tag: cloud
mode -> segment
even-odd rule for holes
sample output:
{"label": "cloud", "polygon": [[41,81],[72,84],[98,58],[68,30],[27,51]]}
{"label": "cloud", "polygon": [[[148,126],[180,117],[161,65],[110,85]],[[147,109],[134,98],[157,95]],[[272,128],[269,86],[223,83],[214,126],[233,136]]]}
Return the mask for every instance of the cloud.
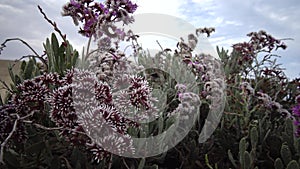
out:
{"label": "cloud", "polygon": [[[73,25],[71,18],[63,17],[61,15],[61,9],[63,4],[68,1],[40,0],[30,0],[26,1],[0,1],[0,21],[1,25],[0,30],[0,40],[1,42],[8,38],[20,38],[24,40],[33,48],[39,53],[42,54],[44,49],[42,44],[50,35],[54,31],[52,26],[44,19],[42,15],[39,11],[37,5],[41,6],[43,10],[51,20],[55,21],[62,32],[67,34],[67,37],[71,42],[76,49],[81,50],[83,46],[87,40],[79,35],[77,32],[77,28]],[[33,54],[27,48],[20,44],[15,43],[9,43],[3,54],[0,55],[0,59],[17,59],[24,55]],[[15,48],[18,47],[18,50]]]}
{"label": "cloud", "polygon": [[136,13],[157,13],[166,14],[178,17],[182,17],[180,12],[179,9],[184,3],[184,1],[180,0],[141,0],[136,0],[136,2],[138,6]]}
{"label": "cloud", "polygon": [[288,1],[275,0],[271,1],[255,0],[242,1],[238,0],[218,1],[214,0],[188,0],[186,5],[182,7],[182,12],[186,13],[189,21],[198,26],[211,26],[216,27],[216,31],[210,39],[211,44],[222,46],[229,49],[232,44],[249,40],[246,34],[253,31],[265,30],[276,38],[294,38],[294,41],[287,41],[288,50],[275,52],[284,56],[277,61],[283,63],[283,67],[286,67],[288,76],[293,77],[300,77],[296,67],[291,65],[291,63],[300,63],[299,55],[300,51],[299,47],[300,37],[300,24],[299,19],[300,13],[299,9],[300,5],[297,0],[286,0]]}
{"label": "cloud", "polygon": [[[296,0],[285,0],[287,1],[277,0],[268,1],[260,0],[250,0],[246,1],[234,0],[221,1],[211,0],[132,0],[139,5],[137,13],[158,13],[172,15],[183,19],[197,27],[216,27],[216,32],[208,39],[212,44],[222,46],[229,49],[232,44],[248,40],[246,34],[253,31],[265,30],[277,38],[294,38],[294,41],[287,41],[288,49],[279,53],[285,56],[279,60],[287,70],[288,75],[294,77],[299,76],[298,67],[293,65],[300,62],[299,55],[300,51],[299,47],[300,39],[300,24],[299,20],[300,12],[300,3]],[[67,17],[61,17],[61,6],[68,1],[46,0],[28,0],[24,1],[2,0],[0,3],[0,41],[4,41],[6,38],[19,37],[25,40],[41,53],[43,50],[42,44],[53,30],[52,26],[47,23],[37,9],[37,5],[40,4],[50,19],[54,19],[59,27],[67,36],[76,49],[81,50],[88,40],[77,33],[78,28],[74,26],[71,18]],[[14,43],[10,43],[0,58],[15,59],[22,55],[28,54],[30,51],[20,44]],[[155,21],[151,20],[147,22],[155,23]]]}

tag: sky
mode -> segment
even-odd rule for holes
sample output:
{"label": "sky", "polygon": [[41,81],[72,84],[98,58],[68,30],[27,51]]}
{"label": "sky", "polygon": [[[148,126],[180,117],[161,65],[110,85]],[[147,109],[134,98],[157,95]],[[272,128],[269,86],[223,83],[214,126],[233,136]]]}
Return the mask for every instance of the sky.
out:
{"label": "sky", "polygon": [[[255,31],[264,30],[279,39],[290,38],[295,39],[284,41],[288,46],[287,50],[283,50],[276,52],[283,57],[278,59],[278,63],[282,63],[286,69],[285,73],[291,78],[300,77],[300,50],[299,46],[300,42],[300,0],[249,0],[245,1],[237,0],[228,0],[224,1],[210,0],[132,0],[139,6],[136,12],[137,14],[146,13],[150,13],[165,14],[180,18],[190,23],[196,27],[216,27],[216,32],[207,40],[214,46],[223,47],[230,50],[233,44],[250,40],[245,34]],[[78,28],[74,26],[72,19],[69,17],[61,17],[62,5],[69,1],[65,0],[0,0],[0,44],[8,38],[18,37],[24,40],[40,53],[44,50],[42,44],[45,40],[53,31],[52,26],[47,23],[39,12],[37,5],[40,5],[49,18],[55,21],[62,32],[67,34],[67,37],[73,46],[80,51],[87,43],[87,39],[77,33]],[[18,42],[10,42],[0,56],[0,59],[17,59],[21,56],[31,54],[28,48]],[[148,22],[155,24],[154,19]]]}

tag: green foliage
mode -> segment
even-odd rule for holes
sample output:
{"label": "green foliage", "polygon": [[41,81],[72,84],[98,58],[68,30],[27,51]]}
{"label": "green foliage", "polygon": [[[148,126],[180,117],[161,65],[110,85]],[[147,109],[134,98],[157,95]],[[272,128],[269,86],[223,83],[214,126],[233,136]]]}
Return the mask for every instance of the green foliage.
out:
{"label": "green foliage", "polygon": [[297,161],[293,160],[294,161],[290,161],[289,164],[288,164],[286,169],[299,169],[299,163],[298,165]]}
{"label": "green foliage", "polygon": [[[240,63],[241,53],[235,50],[231,53],[223,49],[217,48],[218,53],[223,63],[228,87],[226,106],[223,117],[219,126],[209,140],[201,144],[197,141],[209,110],[209,102],[203,98],[197,121],[189,133],[177,146],[165,153],[152,157],[137,159],[126,158],[113,155],[109,161],[103,160],[98,164],[93,163],[89,160],[92,154],[81,146],[70,145],[62,138],[56,130],[45,130],[26,125],[29,138],[25,144],[15,144],[16,149],[11,148],[7,149],[4,154],[7,168],[34,168],[38,166],[42,168],[106,168],[110,166],[121,169],[126,168],[150,169],[169,168],[207,168],[211,169],[224,168],[250,169],[261,168],[290,169],[299,168],[300,156],[300,139],[295,137],[292,120],[278,112],[279,108],[266,107],[257,92],[264,92],[275,102],[281,105],[280,109],[288,109],[292,104],[297,92],[297,83],[276,77],[265,76],[261,73],[264,67],[274,68],[276,64],[271,59],[271,54],[265,57],[272,65],[265,65],[266,60],[260,61],[256,58],[250,63]],[[150,56],[143,54],[137,58],[139,63],[149,68],[139,74],[150,80],[154,95],[158,98],[167,102],[167,106],[158,110],[164,114],[151,123],[142,124],[145,130],[141,131],[131,127],[128,132],[132,136],[147,137],[154,133],[160,134],[167,130],[176,120],[170,118],[166,118],[166,114],[177,108],[179,103],[175,87],[178,82],[193,81],[194,75],[184,70],[189,68],[178,64],[176,56],[167,54],[164,64],[154,62]],[[60,44],[54,32],[43,45],[47,56],[46,64],[37,62],[35,57],[31,57],[28,61],[22,61],[19,73],[12,72],[12,66],[9,67],[9,73],[12,80],[11,88],[13,92],[17,93],[16,86],[27,79],[31,79],[45,72],[55,72],[63,76],[66,70],[72,69],[78,62],[78,53],[67,40]],[[33,118],[36,122],[52,127],[56,127],[46,115],[42,113]],[[191,85],[196,92],[201,93],[204,84],[198,79],[197,83]],[[241,88],[242,82],[246,82],[253,88],[253,93]],[[153,74],[160,75],[155,79],[151,79]],[[50,111],[46,104],[45,110]],[[145,145],[141,143],[139,149]],[[154,57],[162,57],[160,54]],[[178,78],[178,74],[183,75]]]}
{"label": "green foliage", "polygon": [[47,38],[45,43],[43,45],[47,55],[48,63],[48,72],[56,72],[60,74],[61,75],[63,75],[66,70],[71,69],[75,66],[78,60],[79,54],[76,50],[74,50],[72,46],[69,42],[69,41],[64,42],[60,45],[54,33],[52,33],[51,38],[52,39]]}
{"label": "green foliage", "polygon": [[289,147],[285,144],[283,144],[281,148],[281,156],[283,159],[284,164],[287,165],[292,159],[291,151],[290,151]]}
{"label": "green foliage", "polygon": [[284,169],[284,165],[281,159],[279,158],[278,157],[275,161],[274,165],[275,169]]}

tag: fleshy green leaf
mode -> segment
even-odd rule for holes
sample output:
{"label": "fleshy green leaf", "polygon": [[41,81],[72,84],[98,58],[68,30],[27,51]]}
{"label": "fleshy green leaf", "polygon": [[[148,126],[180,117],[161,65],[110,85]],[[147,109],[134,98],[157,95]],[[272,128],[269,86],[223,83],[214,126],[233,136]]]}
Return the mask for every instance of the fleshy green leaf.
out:
{"label": "fleshy green leaf", "polygon": [[142,158],[138,166],[138,169],[143,169],[145,165],[145,158]]}
{"label": "fleshy green leaf", "polygon": [[299,169],[300,168],[298,163],[294,160],[293,160],[289,162],[286,169]]}
{"label": "fleshy green leaf", "polygon": [[288,164],[292,159],[292,155],[290,150],[288,146],[289,145],[283,144],[281,148],[281,156],[285,165],[289,165]]}
{"label": "fleshy green leaf", "polygon": [[278,157],[275,161],[274,165],[275,169],[283,169],[284,167],[282,160],[279,158]]}
{"label": "fleshy green leaf", "polygon": [[252,149],[256,149],[256,148],[258,141],[258,135],[257,128],[256,127],[252,127],[250,132],[250,136]]}
{"label": "fleshy green leaf", "polygon": [[228,150],[228,155],[229,159],[234,166],[236,169],[237,167],[237,165],[230,150]]}

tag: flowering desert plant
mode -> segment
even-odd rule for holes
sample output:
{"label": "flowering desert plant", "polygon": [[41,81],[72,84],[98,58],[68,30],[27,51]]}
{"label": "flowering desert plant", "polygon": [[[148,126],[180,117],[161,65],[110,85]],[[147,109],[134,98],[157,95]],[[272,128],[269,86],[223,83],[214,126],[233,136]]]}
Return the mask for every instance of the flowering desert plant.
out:
{"label": "flowering desert plant", "polygon": [[[223,49],[217,48],[221,62],[206,54],[193,54],[199,33],[205,33],[209,36],[215,28],[196,29],[196,35],[190,34],[187,41],[178,42],[175,52],[164,49],[152,58],[138,45],[138,36],[131,31],[126,31],[116,23],[127,24],[134,22],[132,15],[138,6],[128,0],[108,0],[102,3],[91,0],[72,0],[63,7],[62,15],[72,17],[75,25],[79,25],[79,33],[98,44],[96,49],[91,49],[89,45],[81,58],[55,23],[49,19],[39,6],[39,11],[61,37],[61,43],[54,33],[44,42],[45,55],[39,55],[32,49],[34,55],[23,56],[29,61],[22,61],[20,70],[17,74],[9,69],[13,83],[9,86],[3,82],[9,93],[0,108],[0,137],[1,143],[0,162],[3,167],[8,168],[174,168],[291,168],[299,166],[299,131],[294,129],[292,121],[299,128],[299,78],[290,82],[274,59],[274,50],[287,48],[284,43],[263,31],[249,33],[250,41],[233,45],[233,50],[230,54]],[[167,152],[149,158],[131,158],[119,156],[118,154],[139,152],[145,145],[136,148],[130,138],[137,137],[141,138],[161,134],[176,122],[176,114],[193,108],[199,105],[196,115],[186,113],[184,117],[195,118],[193,126],[186,137],[177,145]],[[200,134],[211,112],[214,118],[221,118],[221,124],[212,124],[218,127],[213,135],[205,142],[199,141],[204,137]],[[138,64],[128,59],[125,53],[120,50],[121,41],[130,41]],[[108,137],[100,137],[113,131],[125,136],[118,140],[113,134]],[[216,112],[221,106],[226,106],[223,118]],[[25,41],[18,39],[8,39],[1,46],[2,51],[8,41],[19,40],[29,46]],[[107,142],[113,154],[103,147]],[[185,70],[190,70],[181,77],[175,77]],[[188,77],[196,83],[189,84],[185,83]],[[200,97],[200,102],[185,102]],[[266,90],[265,85],[272,86],[272,90]],[[226,105],[222,105],[222,100],[226,96]],[[187,91],[190,87],[194,93]],[[161,104],[162,99],[167,105]],[[228,85],[226,89],[224,79]],[[155,120],[147,122],[150,118]],[[108,127],[103,127],[105,123]]]}

